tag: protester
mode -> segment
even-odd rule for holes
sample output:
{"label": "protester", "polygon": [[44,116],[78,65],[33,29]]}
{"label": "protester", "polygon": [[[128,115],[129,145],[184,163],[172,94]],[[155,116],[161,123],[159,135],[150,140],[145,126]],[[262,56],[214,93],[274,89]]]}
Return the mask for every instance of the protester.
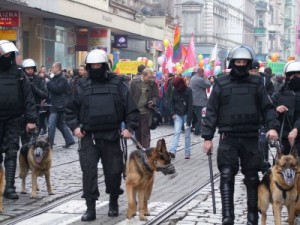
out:
{"label": "protester", "polygon": [[141,76],[136,78],[131,81],[130,86],[130,92],[140,112],[139,126],[135,133],[136,138],[139,143],[145,148],[149,148],[151,139],[150,124],[151,111],[148,107],[156,107],[159,97],[158,86],[153,80],[153,76],[152,71],[149,67],[143,70],[143,71]]}
{"label": "protester", "polygon": [[231,69],[229,75],[225,75],[217,78],[212,92],[207,105],[206,116],[203,121],[203,128],[202,137],[205,139],[203,147],[206,154],[211,154],[213,151],[213,144],[212,140],[217,127],[220,134],[220,139],[217,154],[217,163],[220,174],[220,186],[222,206],[222,225],[234,225],[234,184],[235,176],[241,166],[241,171],[244,176],[244,181],[247,192],[247,225],[258,225],[258,207],[257,209],[258,196],[257,189],[259,181],[258,171],[260,171],[262,162],[261,154],[258,149],[258,131],[262,115],[267,124],[267,131],[266,136],[272,140],[278,140],[279,123],[275,109],[263,85],[259,76],[250,76],[249,71],[255,58],[255,52],[251,47],[242,45],[232,49],[227,58],[229,62],[228,68]]}
{"label": "protester", "polygon": [[199,135],[201,134],[202,126],[202,110],[204,106],[205,108],[207,103],[208,97],[207,99],[206,89],[212,86],[211,85],[211,84],[204,75],[204,70],[201,68],[199,68],[194,76],[192,76],[189,86],[192,90],[193,96],[193,111],[196,117],[196,121],[195,126],[194,135]]}
{"label": "protester", "polygon": [[62,73],[62,67],[60,62],[55,62],[52,66],[52,72],[54,73],[54,77],[47,83],[47,85],[50,95],[50,100],[52,105],[50,114],[49,119],[49,132],[48,136],[51,147],[53,147],[56,129],[57,128],[62,134],[64,138],[66,143],[62,148],[67,148],[76,143],[72,135],[65,122],[65,111],[64,113],[66,101],[68,96],[67,95],[69,89],[69,85],[66,77]]}
{"label": "protester", "polygon": [[184,126],[185,138],[185,159],[190,159],[191,153],[191,141],[190,139],[191,125],[193,113],[193,96],[191,88],[187,87],[186,83],[182,77],[178,76],[179,77],[175,77],[172,83],[174,87],[174,90],[172,98],[172,107],[173,111],[172,113],[174,121],[174,129],[175,129],[173,137],[172,144],[170,150],[170,154],[172,158],[175,158],[178,146],[181,130],[182,126]]}
{"label": "protester", "polygon": [[21,133],[21,127],[22,115],[24,116],[24,120],[26,124],[26,132],[31,132],[36,128],[36,124],[37,117],[34,99],[30,85],[30,82],[22,70],[21,66],[16,65],[15,58],[18,50],[12,42],[4,40],[0,40],[0,142],[1,150],[5,150],[0,155],[0,162],[2,165],[3,159],[3,153],[5,153],[4,163],[6,183],[3,197],[10,199],[18,199],[19,197],[15,190],[15,179],[17,163],[17,158],[19,147],[19,140]]}
{"label": "protester", "polygon": [[[102,162],[105,179],[106,193],[110,195],[108,217],[115,217],[119,215],[118,201],[119,195],[123,194],[121,187],[121,175],[123,171],[123,154],[120,148],[120,136],[126,139],[131,138],[133,131],[138,127],[139,113],[137,107],[129,92],[127,84],[123,76],[118,76],[109,70],[109,63],[107,54],[102,50],[92,50],[87,55],[86,60],[88,77],[80,80],[76,89],[72,94],[68,101],[66,109],[67,121],[68,125],[76,136],[81,139],[81,147],[79,150],[79,158],[80,164],[83,174],[83,197],[86,200],[87,210],[81,218],[82,221],[91,221],[96,219],[96,210],[95,203],[100,195],[98,187],[98,170],[97,165],[100,158]],[[122,121],[124,124],[124,130],[120,130]]]}

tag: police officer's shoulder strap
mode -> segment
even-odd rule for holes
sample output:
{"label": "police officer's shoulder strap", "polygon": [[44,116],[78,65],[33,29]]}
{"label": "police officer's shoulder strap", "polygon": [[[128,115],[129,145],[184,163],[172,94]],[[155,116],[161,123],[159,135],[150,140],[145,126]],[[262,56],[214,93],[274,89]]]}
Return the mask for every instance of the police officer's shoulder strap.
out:
{"label": "police officer's shoulder strap", "polygon": [[222,75],[224,76],[217,77],[217,80],[216,78],[215,83],[221,86],[224,86],[230,83],[231,82],[230,77],[229,75]]}
{"label": "police officer's shoulder strap", "polygon": [[121,85],[125,80],[124,76],[118,76],[117,74],[110,72],[108,72],[108,74],[110,81],[111,84]]}
{"label": "police officer's shoulder strap", "polygon": [[251,75],[249,76],[248,77],[249,81],[252,83],[257,84],[261,84],[262,83],[261,76],[257,75]]}

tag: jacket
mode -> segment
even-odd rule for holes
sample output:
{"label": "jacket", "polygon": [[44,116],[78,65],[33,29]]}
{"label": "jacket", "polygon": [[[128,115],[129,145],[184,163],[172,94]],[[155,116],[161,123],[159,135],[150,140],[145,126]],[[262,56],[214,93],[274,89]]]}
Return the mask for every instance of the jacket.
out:
{"label": "jacket", "polygon": [[173,115],[176,114],[181,116],[186,115],[187,115],[187,125],[190,126],[191,124],[192,119],[193,115],[193,96],[191,88],[187,87],[185,91],[182,93],[179,92],[174,89],[172,97],[172,107],[173,111],[172,113]]}
{"label": "jacket", "polygon": [[[97,85],[101,85],[101,83],[96,82],[87,77],[80,80],[76,88],[69,98],[67,102],[66,109],[65,108],[66,116],[66,122],[72,131],[81,126],[84,131],[84,127],[82,127],[81,121],[83,121],[82,115],[80,111],[84,103],[85,93],[85,85],[87,82],[91,82],[91,86],[92,84],[97,83]],[[120,85],[120,99],[121,97],[124,118],[121,120],[125,124],[125,128],[131,131],[131,132],[137,129],[138,125],[139,117],[139,112],[135,103],[132,97],[129,93],[128,87],[125,81]],[[121,121],[118,127],[118,128],[114,127],[111,129],[108,128],[104,130],[94,131],[93,133],[96,139],[111,140],[109,141],[115,140],[120,137]],[[113,73],[109,73],[108,79],[104,81],[109,83],[113,77],[118,75]],[[91,135],[88,132],[87,135]]]}
{"label": "jacket", "polygon": [[[26,123],[36,123],[37,116],[34,99],[31,88],[30,87],[30,83],[20,66],[14,64],[6,71],[0,71],[0,81],[1,85],[0,90],[0,120],[5,120],[9,118],[17,117],[21,117],[23,114]],[[9,86],[4,85],[7,83]],[[14,80],[17,82],[15,84]],[[6,80],[9,79],[10,81]]]}
{"label": "jacket", "polygon": [[[236,124],[227,126],[226,125],[220,126],[220,121],[223,114],[221,113],[223,106],[225,100],[226,102],[226,98],[223,99],[220,97],[225,95],[221,93],[223,90],[219,83],[220,81],[225,79],[234,86],[238,86],[239,84],[243,84],[243,86],[247,86],[251,89],[251,93],[242,93],[245,95],[253,94],[257,96],[257,100],[256,103],[251,103],[250,107],[255,107],[257,110],[257,115],[255,116],[263,117],[267,124],[267,130],[274,129],[278,131],[280,126],[275,109],[263,85],[260,81],[258,76],[253,75],[244,77],[242,79],[238,79],[230,75],[223,75],[225,76],[218,77],[215,84],[207,105],[206,115],[203,120],[203,124],[202,137],[206,140],[211,140],[214,136],[215,131],[217,126],[219,129],[219,133],[229,133],[232,135],[243,137],[257,137],[259,124],[262,119],[258,120],[254,123],[250,119],[248,123],[245,121],[241,127],[240,124]],[[239,102],[236,108],[242,107],[246,107],[247,102]],[[225,114],[236,113],[233,111],[229,111]],[[252,87],[255,81],[257,87]]]}
{"label": "jacket", "polygon": [[209,81],[198,75],[194,75],[191,79],[189,85],[189,86],[192,90],[193,96],[193,106],[198,106],[205,107],[207,103],[208,99],[207,97],[206,90],[207,88],[211,87],[211,85]]}
{"label": "jacket", "polygon": [[58,73],[60,74],[56,74],[47,84],[47,87],[49,91],[50,102],[52,105],[52,106],[51,110],[55,112],[60,111],[64,111],[67,98],[67,94],[69,89],[69,85],[67,80],[65,76],[61,73]]}
{"label": "jacket", "polygon": [[[141,77],[139,77],[137,78],[132,80],[130,84],[130,92],[136,105],[138,105],[138,103],[142,94],[142,82]],[[154,105],[157,105],[157,103],[159,99],[159,94],[157,84],[153,81],[151,81],[150,87],[151,87],[147,94],[146,93],[147,102],[152,101]]]}

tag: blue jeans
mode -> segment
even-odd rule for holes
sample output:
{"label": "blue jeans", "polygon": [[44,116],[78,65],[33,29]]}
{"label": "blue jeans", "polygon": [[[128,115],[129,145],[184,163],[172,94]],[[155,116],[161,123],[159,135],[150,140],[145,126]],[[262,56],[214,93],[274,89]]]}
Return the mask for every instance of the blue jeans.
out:
{"label": "blue jeans", "polygon": [[62,134],[65,140],[66,144],[67,145],[68,145],[75,142],[75,141],[70,131],[65,122],[65,118],[64,113],[63,111],[59,112],[51,112],[49,118],[48,126],[49,126],[48,136],[51,147],[53,147],[54,140],[55,136],[56,126]]}
{"label": "blue jeans", "polygon": [[[175,116],[174,123],[174,127],[175,129],[173,137],[172,144],[170,151],[171,152],[175,154],[177,150],[180,136],[182,126],[184,125],[182,124],[186,124],[187,115],[181,116],[176,114]],[[191,127],[185,127],[185,156],[190,156],[191,152],[191,138],[190,140]]]}

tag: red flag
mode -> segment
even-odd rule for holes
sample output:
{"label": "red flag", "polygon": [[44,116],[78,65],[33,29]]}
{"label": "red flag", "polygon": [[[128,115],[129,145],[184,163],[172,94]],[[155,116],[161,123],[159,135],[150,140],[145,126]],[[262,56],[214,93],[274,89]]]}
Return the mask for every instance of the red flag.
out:
{"label": "red flag", "polygon": [[181,45],[182,52],[182,56],[185,58],[187,55],[187,50],[185,46],[183,45]]}
{"label": "red flag", "polygon": [[173,54],[173,49],[171,45],[170,44],[167,48],[166,53],[166,57],[165,61],[162,66],[164,74],[165,73],[173,73],[174,71],[175,65],[172,60]]}
{"label": "red flag", "polygon": [[185,70],[189,68],[193,67],[197,65],[197,62],[195,57],[196,53],[195,55],[195,50],[194,35],[192,35],[187,52],[187,54],[184,61],[183,69]]}

